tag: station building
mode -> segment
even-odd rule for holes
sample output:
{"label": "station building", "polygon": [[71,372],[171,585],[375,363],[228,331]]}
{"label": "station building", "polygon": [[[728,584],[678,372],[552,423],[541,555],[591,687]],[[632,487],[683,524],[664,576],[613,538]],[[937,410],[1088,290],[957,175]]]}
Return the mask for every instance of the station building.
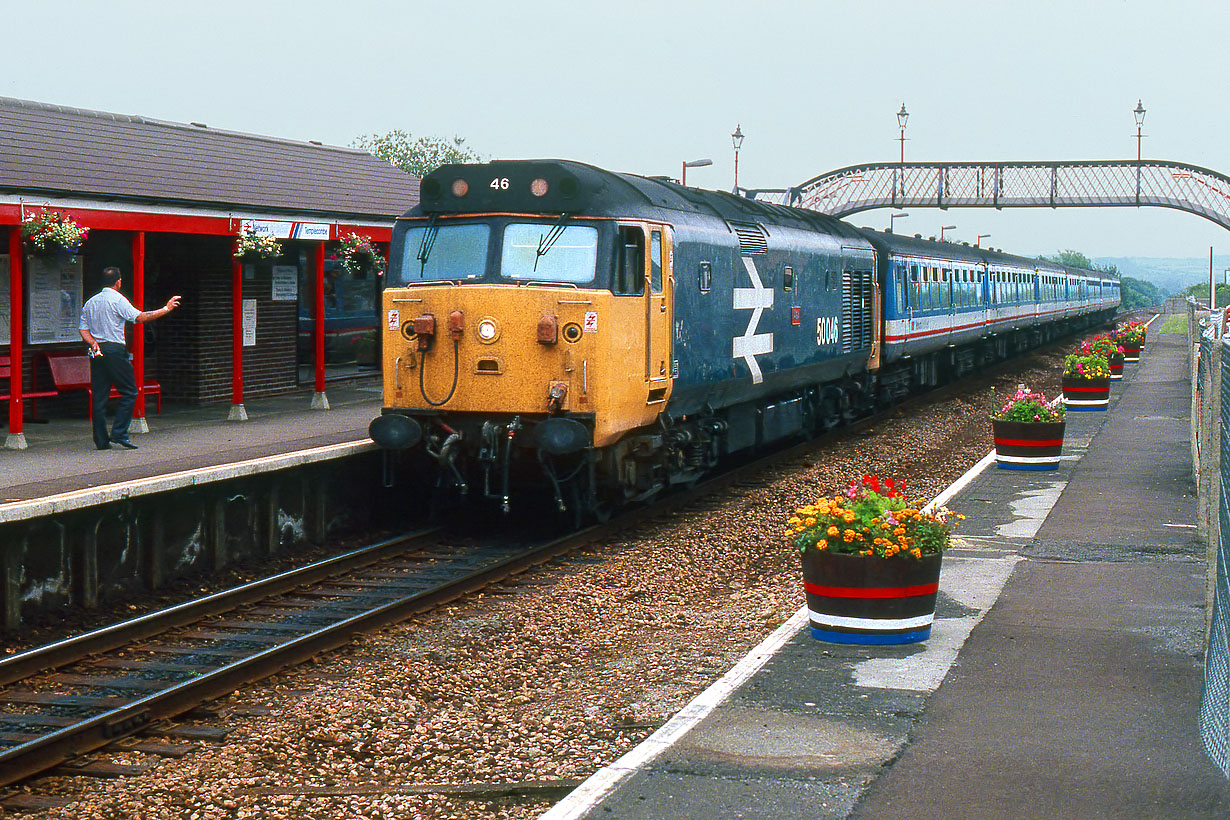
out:
{"label": "station building", "polygon": [[[35,402],[86,409],[85,390],[64,369],[86,354],[76,328],[81,305],[100,288],[102,268],[115,265],[123,272],[122,292],[140,309],[155,309],[176,293],[184,296],[180,309],[158,322],[137,326],[128,339],[140,388],[133,429],[145,429],[144,414],[162,399],[194,405],[231,402],[231,419],[246,419],[244,400],[313,388],[313,407],[327,408],[327,373],[373,364],[381,271],[369,269],[348,270],[336,259],[342,238],[365,236],[386,256],[394,219],[418,202],[418,179],[361,150],[219,130],[200,123],[181,123],[0,98],[0,396],[8,408],[6,448],[24,449],[23,417]],[[22,223],[45,212],[63,214],[90,231],[76,254],[39,253],[23,240]],[[278,256],[250,263],[234,256],[243,232],[277,238]]]}

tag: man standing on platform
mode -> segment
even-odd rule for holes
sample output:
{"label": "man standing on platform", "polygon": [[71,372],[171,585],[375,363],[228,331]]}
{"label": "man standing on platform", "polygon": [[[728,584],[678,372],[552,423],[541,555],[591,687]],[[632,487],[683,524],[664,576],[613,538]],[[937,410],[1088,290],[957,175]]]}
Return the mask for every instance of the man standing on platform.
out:
{"label": "man standing on platform", "polygon": [[[135,374],[125,345],[125,322],[144,323],[165,316],[178,306],[182,297],[172,296],[164,307],[151,311],[138,311],[120,292],[122,277],[119,268],[107,267],[102,271],[103,289],[84,304],[79,324],[79,333],[89,347],[94,441],[99,450],[109,449],[112,441],[128,449],[138,449],[128,436],[137,394]],[[110,436],[107,432],[104,410],[112,385],[120,395]]]}

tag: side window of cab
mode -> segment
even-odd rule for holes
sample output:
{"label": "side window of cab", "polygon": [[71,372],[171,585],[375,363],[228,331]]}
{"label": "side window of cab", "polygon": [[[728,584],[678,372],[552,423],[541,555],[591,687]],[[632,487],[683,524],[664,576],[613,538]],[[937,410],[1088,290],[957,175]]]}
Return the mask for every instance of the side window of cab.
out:
{"label": "side window of cab", "polygon": [[[613,292],[618,295],[642,295],[644,290],[645,234],[638,226],[620,226]],[[659,265],[659,283],[661,274]]]}

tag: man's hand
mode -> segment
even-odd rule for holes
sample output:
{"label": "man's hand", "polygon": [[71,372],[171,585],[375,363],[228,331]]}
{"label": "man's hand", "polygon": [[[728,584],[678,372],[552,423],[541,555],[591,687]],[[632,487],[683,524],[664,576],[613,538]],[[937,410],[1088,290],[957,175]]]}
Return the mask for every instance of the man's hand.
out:
{"label": "man's hand", "polygon": [[175,309],[179,306],[181,299],[181,295],[173,295],[167,302],[165,306],[168,312],[169,312]]}

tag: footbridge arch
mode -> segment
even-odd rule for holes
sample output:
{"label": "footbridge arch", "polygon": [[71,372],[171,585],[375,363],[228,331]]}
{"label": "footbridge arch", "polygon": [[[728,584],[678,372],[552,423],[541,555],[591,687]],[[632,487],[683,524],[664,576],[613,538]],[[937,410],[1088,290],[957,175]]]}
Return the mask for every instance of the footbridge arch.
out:
{"label": "footbridge arch", "polygon": [[989,207],[993,208],[1040,207],[1158,206],[1192,212],[1230,230],[1230,177],[1196,165],[1160,160],[1096,161],[951,163],[877,163],[845,167],[817,176],[793,188],[748,190],[743,193],[755,199],[814,210],[839,217],[874,209],[894,207]]}

